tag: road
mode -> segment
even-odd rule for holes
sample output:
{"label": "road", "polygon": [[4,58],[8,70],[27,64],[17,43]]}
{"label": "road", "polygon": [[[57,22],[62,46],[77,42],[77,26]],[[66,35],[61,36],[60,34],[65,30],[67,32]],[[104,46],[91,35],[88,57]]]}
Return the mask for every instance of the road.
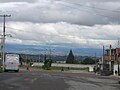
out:
{"label": "road", "polygon": [[101,76],[90,73],[72,73],[68,71],[66,72],[67,71],[62,72],[58,71],[57,72],[53,71],[46,71],[35,69],[31,69],[30,71],[24,70],[26,69],[21,69],[19,73],[12,72],[8,72],[0,73],[0,90],[120,90],[120,84],[118,84],[118,80],[119,79],[108,76]]}

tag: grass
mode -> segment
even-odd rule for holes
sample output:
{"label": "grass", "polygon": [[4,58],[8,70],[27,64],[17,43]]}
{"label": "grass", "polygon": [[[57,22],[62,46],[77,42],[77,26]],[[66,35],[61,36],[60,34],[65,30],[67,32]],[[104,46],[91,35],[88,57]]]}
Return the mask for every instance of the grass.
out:
{"label": "grass", "polygon": [[0,69],[0,73],[4,72],[4,71]]}
{"label": "grass", "polygon": [[42,66],[33,66],[30,68],[42,69]]}
{"label": "grass", "polygon": [[4,72],[2,68],[3,68],[1,64],[0,65],[0,73]]}
{"label": "grass", "polygon": [[90,69],[88,68],[83,68],[71,67],[57,67],[55,66],[50,68],[53,70],[61,70],[63,68],[64,71],[73,70],[81,70],[88,71]]}
{"label": "grass", "polygon": [[[63,67],[54,66],[50,67],[50,69],[48,71],[52,72],[50,71],[61,70],[63,68],[64,71],[73,70],[79,70],[88,71],[89,70],[88,66],[87,68],[83,68],[73,67]],[[43,69],[42,66],[33,66],[31,67],[29,68],[42,69]],[[21,66],[21,68],[26,68],[26,66]]]}

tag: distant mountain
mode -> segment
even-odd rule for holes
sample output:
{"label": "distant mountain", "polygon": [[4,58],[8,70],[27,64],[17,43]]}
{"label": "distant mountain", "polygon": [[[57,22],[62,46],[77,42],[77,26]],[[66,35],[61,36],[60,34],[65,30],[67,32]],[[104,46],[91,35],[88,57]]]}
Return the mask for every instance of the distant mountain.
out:
{"label": "distant mountain", "polygon": [[54,46],[50,45],[27,45],[13,44],[6,44],[6,52],[14,53],[18,53],[31,54],[50,54],[50,50],[51,52],[51,54],[54,55],[58,55],[63,56],[68,54],[70,49],[72,49],[74,54],[74,55],[79,56],[94,56],[96,52],[97,55],[102,55],[102,49],[92,48],[81,48],[71,47],[73,48],[68,47],[56,46],[52,45]]}

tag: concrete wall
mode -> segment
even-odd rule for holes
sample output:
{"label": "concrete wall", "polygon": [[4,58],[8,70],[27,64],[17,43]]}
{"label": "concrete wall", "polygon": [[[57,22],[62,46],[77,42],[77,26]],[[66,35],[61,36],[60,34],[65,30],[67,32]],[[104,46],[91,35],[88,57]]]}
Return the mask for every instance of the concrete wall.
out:
{"label": "concrete wall", "polygon": [[118,65],[116,63],[114,66],[114,70],[113,74],[116,75],[115,72],[116,70],[118,73]]}
{"label": "concrete wall", "polygon": [[[89,71],[93,71],[93,67],[96,65],[89,65],[77,64],[66,64],[56,63],[52,63],[52,66],[63,67],[71,67],[80,68],[84,68],[89,67]],[[44,63],[34,63],[33,66],[40,66],[44,65]]]}
{"label": "concrete wall", "polygon": [[89,72],[93,72],[94,70],[94,66],[90,66],[89,68]]}

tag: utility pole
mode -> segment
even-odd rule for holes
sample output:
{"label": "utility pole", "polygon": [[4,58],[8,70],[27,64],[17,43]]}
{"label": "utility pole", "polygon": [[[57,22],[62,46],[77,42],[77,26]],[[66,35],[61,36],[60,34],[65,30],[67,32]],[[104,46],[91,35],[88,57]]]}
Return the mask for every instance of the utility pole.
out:
{"label": "utility pole", "polygon": [[103,44],[103,60],[102,58],[103,62],[102,60],[103,66],[103,72],[104,70],[104,63],[105,65],[104,56],[104,52],[105,48]]}
{"label": "utility pole", "polygon": [[116,48],[120,48],[120,42],[118,37],[118,47]]}
{"label": "utility pole", "polygon": [[51,47],[50,50],[50,58],[49,58],[51,61]]}
{"label": "utility pole", "polygon": [[2,64],[2,36],[0,39],[0,67]]}
{"label": "utility pole", "polygon": [[[117,56],[118,68],[118,77],[120,74],[119,75],[120,70],[119,63],[118,51],[117,52]],[[119,44],[120,46],[119,38],[118,41],[118,45],[117,49],[119,49]]]}
{"label": "utility pole", "polygon": [[3,29],[2,42],[2,54],[3,66],[4,68],[5,55],[5,35],[6,37],[5,30],[5,24],[6,20],[5,22],[6,18],[7,17],[11,17],[11,15],[7,15],[3,14],[5,15],[0,15],[0,17],[3,17]]}
{"label": "utility pole", "polygon": [[95,66],[97,64],[96,57],[96,52],[95,55]]}
{"label": "utility pole", "polygon": [[55,49],[51,49],[50,47],[50,60],[52,60],[53,53],[51,52],[54,52]]}
{"label": "utility pole", "polygon": [[39,64],[41,61],[41,55],[38,55],[39,59]]}

